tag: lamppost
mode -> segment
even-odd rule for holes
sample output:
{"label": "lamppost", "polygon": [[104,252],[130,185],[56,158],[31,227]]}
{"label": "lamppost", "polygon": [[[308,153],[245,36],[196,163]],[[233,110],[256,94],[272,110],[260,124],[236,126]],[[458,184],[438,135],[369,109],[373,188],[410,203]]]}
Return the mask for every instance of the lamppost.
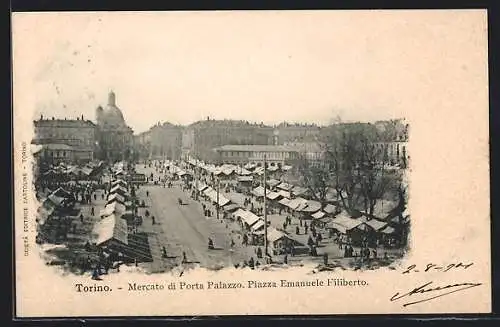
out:
{"label": "lamppost", "polygon": [[221,178],[217,177],[217,200],[216,198],[217,202],[216,205],[217,219],[219,219],[219,200],[220,184],[220,179]]}
{"label": "lamppost", "polygon": [[266,162],[266,154],[264,154],[264,168],[263,177],[264,183],[263,181],[264,187],[264,198],[263,202],[264,218],[264,240],[265,254],[267,259],[269,255],[268,252],[268,247],[267,228],[268,224],[267,219],[266,196],[267,185],[266,180],[266,169],[267,171]]}

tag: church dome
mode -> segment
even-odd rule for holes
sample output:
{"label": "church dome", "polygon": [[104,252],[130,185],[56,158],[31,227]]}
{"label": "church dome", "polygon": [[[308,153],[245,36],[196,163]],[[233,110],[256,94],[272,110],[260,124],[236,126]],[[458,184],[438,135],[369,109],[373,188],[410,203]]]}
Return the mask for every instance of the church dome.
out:
{"label": "church dome", "polygon": [[107,126],[114,126],[118,127],[122,126],[126,126],[124,118],[122,113],[120,109],[116,105],[115,94],[112,90],[108,96],[108,104],[103,108],[98,109],[99,112],[98,117],[100,121],[100,124]]}

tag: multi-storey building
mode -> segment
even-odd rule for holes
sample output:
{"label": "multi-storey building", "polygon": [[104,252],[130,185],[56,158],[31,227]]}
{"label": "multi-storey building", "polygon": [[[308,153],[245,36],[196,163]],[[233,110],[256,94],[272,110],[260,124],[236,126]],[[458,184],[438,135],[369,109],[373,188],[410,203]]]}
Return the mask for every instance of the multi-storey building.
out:
{"label": "multi-storey building", "polygon": [[274,128],[263,124],[250,123],[246,121],[226,120],[214,120],[208,119],[204,121],[199,121],[188,126],[183,133],[183,137],[187,138],[183,142],[183,154],[210,162],[218,161],[219,157],[214,148],[226,145],[265,145],[272,144]]}
{"label": "multi-storey building", "polygon": [[273,144],[279,145],[283,145],[290,142],[301,142],[318,137],[321,131],[321,127],[317,125],[313,124],[309,124],[289,123],[285,122],[276,126],[274,131],[274,135]]}
{"label": "multi-storey building", "polygon": [[377,130],[377,140],[374,144],[386,161],[394,165],[399,165],[405,168],[407,167],[409,158],[408,151],[408,138],[409,126],[404,119],[395,119],[397,120],[379,121],[374,124]]}
{"label": "multi-storey building", "polygon": [[224,145],[214,149],[217,155],[217,163],[222,164],[226,163],[231,164],[243,164],[251,162],[256,163],[263,163],[265,155],[266,161],[271,164],[280,164],[278,165],[290,164],[299,159],[301,149],[295,146],[277,145]]}
{"label": "multi-storey building", "polygon": [[182,140],[182,132],[183,130],[181,126],[166,122],[162,124],[159,123],[153,126],[147,131],[135,136],[136,150],[139,151],[141,157],[151,159],[162,159],[177,160],[181,158]]}
{"label": "multi-storey building", "polygon": [[32,143],[42,145],[41,157],[51,161],[57,162],[61,161],[70,162],[74,161],[83,162],[93,160],[96,143],[96,125],[89,120],[84,120],[83,116],[76,119],[55,119],[54,117],[47,119],[42,116],[38,120],[34,121],[35,135]]}
{"label": "multi-storey building", "polygon": [[115,93],[111,91],[108,96],[108,103],[105,108],[99,106],[96,110],[96,114],[98,141],[98,155],[101,159],[113,162],[117,161],[131,159],[133,152],[133,131],[125,122],[125,120],[121,110],[116,105],[116,100]]}
{"label": "multi-storey building", "polygon": [[305,160],[307,163],[309,165],[318,167],[324,164],[326,149],[326,145],[317,141],[311,141],[309,142],[286,142],[285,144],[286,146],[295,148],[299,154],[301,160]]}

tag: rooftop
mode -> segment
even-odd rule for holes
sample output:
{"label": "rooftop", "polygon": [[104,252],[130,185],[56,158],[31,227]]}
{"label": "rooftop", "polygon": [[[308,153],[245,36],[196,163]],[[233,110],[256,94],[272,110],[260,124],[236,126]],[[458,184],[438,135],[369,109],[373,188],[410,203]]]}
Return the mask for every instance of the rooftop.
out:
{"label": "rooftop", "polygon": [[217,151],[231,151],[252,152],[298,152],[299,148],[295,146],[275,145],[224,145],[214,149]]}
{"label": "rooftop", "polygon": [[75,119],[56,119],[54,118],[50,119],[46,119],[42,118],[34,121],[35,126],[38,127],[94,127],[96,126],[93,122],[89,120]]}
{"label": "rooftop", "polygon": [[73,149],[74,148],[70,146],[65,144],[59,144],[52,143],[48,144],[43,144],[42,147],[43,149],[52,150],[64,150],[68,151]]}

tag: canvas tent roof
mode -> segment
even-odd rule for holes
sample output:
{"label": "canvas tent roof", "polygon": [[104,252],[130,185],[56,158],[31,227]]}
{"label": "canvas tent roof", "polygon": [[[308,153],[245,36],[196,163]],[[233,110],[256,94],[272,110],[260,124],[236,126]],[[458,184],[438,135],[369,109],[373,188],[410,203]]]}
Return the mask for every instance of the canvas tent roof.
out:
{"label": "canvas tent roof", "polygon": [[283,183],[280,183],[277,187],[282,190],[289,191],[293,188],[293,185],[290,184],[285,182],[281,182]]}
{"label": "canvas tent roof", "polygon": [[120,179],[116,179],[112,181],[111,184],[113,186],[121,184],[122,185],[126,187],[127,186],[127,182],[123,181],[125,180]]}
{"label": "canvas tent roof", "polygon": [[53,194],[50,194],[48,197],[48,198],[54,205],[58,207],[63,206],[66,201],[66,199],[62,197],[57,196]]}
{"label": "canvas tent roof", "polygon": [[122,213],[126,211],[126,209],[125,205],[117,202],[113,202],[113,203],[106,205],[105,208],[112,208],[114,212],[117,212]]}
{"label": "canvas tent roof", "polygon": [[284,198],[280,200],[279,203],[283,205],[288,206],[288,204],[291,200],[288,199],[288,198]]}
{"label": "canvas tent roof", "polygon": [[321,209],[321,203],[317,201],[310,200],[306,202],[306,206],[299,211],[308,212],[315,212]]}
{"label": "canvas tent roof", "polygon": [[288,200],[291,196],[290,192],[284,190],[280,190],[279,189],[278,194],[285,198],[288,198]]}
{"label": "canvas tent roof", "polygon": [[107,203],[110,203],[114,201],[115,200],[119,202],[124,203],[126,199],[125,198],[125,197],[117,193],[110,193],[109,197],[108,195]]}
{"label": "canvas tent roof", "polygon": [[80,170],[83,174],[87,175],[87,176],[92,174],[93,170],[92,168],[86,166],[80,169]]}
{"label": "canvas tent roof", "polygon": [[68,198],[72,197],[72,194],[61,187],[59,187],[54,191],[50,194],[63,198]]}
{"label": "canvas tent roof", "polygon": [[252,192],[253,194],[260,197],[264,196],[264,188],[261,186],[259,186],[252,190]]}
{"label": "canvas tent roof", "polygon": [[376,231],[378,231],[384,228],[388,224],[385,222],[383,222],[376,219],[372,219],[368,220],[367,219],[363,219],[364,223],[372,228]]}
{"label": "canvas tent roof", "polygon": [[270,172],[274,172],[278,170],[279,169],[278,166],[274,165],[271,165],[266,169]]}
{"label": "canvas tent roof", "polygon": [[255,174],[262,175],[264,172],[264,168],[262,167],[258,167],[254,169],[253,173]]}
{"label": "canvas tent roof", "polygon": [[329,214],[332,214],[336,210],[335,206],[331,205],[332,204],[327,204],[323,209],[323,211]]}
{"label": "canvas tent roof", "polygon": [[99,245],[111,239],[115,239],[124,244],[128,244],[128,234],[127,223],[124,219],[118,218],[114,215],[110,215],[110,216],[103,219],[96,224],[93,231],[97,236],[96,244]]}
{"label": "canvas tent roof", "polygon": [[275,179],[271,179],[267,181],[267,185],[272,186],[270,187],[274,187],[281,183],[281,181]]}
{"label": "canvas tent roof", "polygon": [[223,207],[223,208],[225,211],[230,212],[238,209],[239,207],[240,209],[240,206],[236,204],[232,203],[230,204],[228,204]]}
{"label": "canvas tent roof", "polygon": [[326,225],[330,228],[333,228],[345,234],[346,232],[355,228],[364,223],[365,222],[361,219],[355,219],[348,216],[344,213],[342,213],[337,216],[330,222]]}
{"label": "canvas tent roof", "polygon": [[286,234],[272,227],[269,227],[268,229],[267,238],[270,242],[274,242],[284,237],[289,238]]}
{"label": "canvas tent roof", "polygon": [[316,211],[318,212],[313,213],[311,216],[316,219],[319,219],[325,216],[325,212],[321,211]]}
{"label": "canvas tent roof", "polygon": [[379,231],[382,233],[387,234],[391,234],[395,232],[395,229],[394,228],[390,226],[387,226]]}
{"label": "canvas tent roof", "polygon": [[[216,203],[217,203],[217,191],[211,188],[207,188],[204,192],[204,194],[210,198],[210,200]],[[226,204],[230,202],[230,200],[226,198],[223,194],[219,193],[218,205],[223,206]]]}
{"label": "canvas tent roof", "polygon": [[253,213],[249,211],[243,210],[239,211],[238,209],[238,213],[235,213],[235,216],[239,217],[249,226],[251,226],[257,222],[260,218],[256,215]]}
{"label": "canvas tent roof", "polygon": [[225,167],[222,169],[222,173],[227,176],[232,174],[234,171],[235,170],[231,167]]}
{"label": "canvas tent roof", "polygon": [[298,186],[294,186],[296,187],[293,187],[292,191],[291,191],[293,195],[299,196],[305,194],[308,190],[306,188]]}
{"label": "canvas tent roof", "polygon": [[238,179],[236,179],[240,182],[249,182],[253,181],[253,176],[238,176]]}
{"label": "canvas tent roof", "polygon": [[266,196],[268,199],[273,200],[274,200],[280,196],[280,194],[276,192],[270,191],[272,192],[267,193]]}
{"label": "canvas tent roof", "polygon": [[293,199],[288,202],[287,206],[292,209],[294,210],[298,208],[300,208],[298,207],[307,203],[307,200],[306,200],[302,198],[298,197],[298,198]]}
{"label": "canvas tent roof", "polygon": [[256,223],[251,226],[252,231],[257,231],[264,227],[265,224],[263,220],[261,219],[259,219]]}
{"label": "canvas tent roof", "polygon": [[239,168],[241,169],[237,169],[236,171],[239,175],[244,176],[251,175],[251,172],[248,170],[244,168]]}
{"label": "canvas tent roof", "polygon": [[236,210],[233,214],[233,216],[241,218],[244,214],[245,214],[246,210],[240,208]]}

